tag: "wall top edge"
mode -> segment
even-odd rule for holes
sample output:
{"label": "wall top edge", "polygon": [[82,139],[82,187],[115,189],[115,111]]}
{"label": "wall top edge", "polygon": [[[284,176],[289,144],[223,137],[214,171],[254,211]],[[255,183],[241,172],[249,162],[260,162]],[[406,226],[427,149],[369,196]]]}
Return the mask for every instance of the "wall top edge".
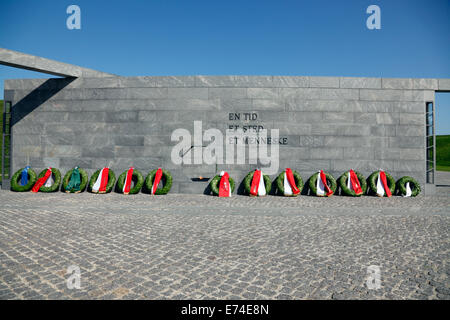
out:
{"label": "wall top edge", "polygon": [[446,91],[450,90],[450,78],[386,78],[364,77],[306,76],[258,75],[217,75],[185,75],[181,76],[122,76],[100,77],[60,78],[28,79],[10,79],[4,80],[5,90],[45,89],[58,87],[63,88],[109,88],[142,87],[229,87],[268,88],[272,87],[313,88],[371,89],[428,90],[439,90]]}

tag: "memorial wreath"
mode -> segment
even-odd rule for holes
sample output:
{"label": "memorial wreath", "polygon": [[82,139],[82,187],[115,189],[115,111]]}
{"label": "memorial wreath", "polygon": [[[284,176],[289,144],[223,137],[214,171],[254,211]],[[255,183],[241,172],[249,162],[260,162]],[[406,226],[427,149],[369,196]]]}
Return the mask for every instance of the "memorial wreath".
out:
{"label": "memorial wreath", "polygon": [[397,181],[397,189],[399,194],[405,197],[414,197],[421,193],[421,189],[420,184],[413,178],[409,176],[404,176]]}
{"label": "memorial wreath", "polygon": [[256,170],[248,173],[244,180],[244,187],[246,192],[251,196],[265,196],[270,192],[272,183],[270,178],[268,175],[264,175],[261,170]]}
{"label": "memorial wreath", "polygon": [[58,169],[49,167],[49,168],[42,170],[39,174],[36,182],[32,188],[30,192],[36,192],[40,191],[45,193],[56,192],[59,188],[61,180],[61,174]]}
{"label": "memorial wreath", "polygon": [[86,171],[78,167],[75,167],[75,168],[68,171],[65,175],[62,182],[62,186],[63,190],[67,193],[79,193],[84,191],[87,185],[88,181],[88,175]]}
{"label": "memorial wreath", "polygon": [[285,196],[296,196],[300,194],[304,186],[303,181],[300,175],[297,171],[293,171],[289,168],[285,168],[287,169],[284,171],[277,177],[276,182],[277,187],[280,193]]}
{"label": "memorial wreath", "polygon": [[350,170],[341,175],[341,176],[338,180],[339,185],[341,190],[344,195],[351,196],[361,196],[367,192],[367,183],[365,177],[360,173],[356,171]]}
{"label": "memorial wreath", "polygon": [[[148,191],[153,195],[163,195],[167,194],[170,190],[172,185],[172,176],[169,171],[158,168],[159,169],[152,170],[147,176],[145,180],[145,186]],[[157,188],[161,180],[163,184],[163,188]]]}
{"label": "memorial wreath", "polygon": [[[141,173],[137,170],[132,167],[130,169],[123,172],[119,177],[117,181],[117,185],[118,191],[123,193],[126,194],[137,194],[141,189],[143,185],[144,181],[144,179]],[[134,182],[134,186],[132,187],[131,188],[132,182]]]}
{"label": "memorial wreath", "polygon": [[367,181],[370,189],[372,193],[378,196],[382,197],[384,196],[391,197],[395,190],[396,184],[394,178],[389,174],[382,170],[373,172],[368,178]]}
{"label": "memorial wreath", "polygon": [[[221,174],[215,176],[210,182],[210,187],[213,194],[217,196],[224,197],[230,197],[232,192],[234,192],[235,188],[235,184],[234,180],[230,177],[229,178],[228,173],[224,172],[221,172]],[[228,190],[226,185],[226,181],[228,177],[228,180],[230,189]],[[221,186],[221,182],[222,184],[222,189]]]}
{"label": "memorial wreath", "polygon": [[337,183],[335,179],[332,175],[321,170],[321,171],[312,175],[309,180],[309,187],[313,194],[319,196],[328,196],[326,197],[332,196],[335,192],[337,187]]}
{"label": "memorial wreath", "polygon": [[94,172],[94,173],[91,177],[89,184],[89,188],[90,192],[94,193],[98,193],[102,194],[111,192],[113,188],[116,181],[115,173],[107,167],[105,167]]}
{"label": "memorial wreath", "polygon": [[27,167],[19,169],[19,170],[15,172],[11,179],[11,190],[17,192],[22,192],[29,191],[35,183],[37,179],[37,176],[34,170],[32,170],[28,165]]}

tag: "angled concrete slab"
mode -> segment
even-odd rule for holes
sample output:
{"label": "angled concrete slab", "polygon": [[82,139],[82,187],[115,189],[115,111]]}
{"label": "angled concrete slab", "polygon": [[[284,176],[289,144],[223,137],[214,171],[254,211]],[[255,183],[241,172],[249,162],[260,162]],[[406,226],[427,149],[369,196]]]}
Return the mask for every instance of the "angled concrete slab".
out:
{"label": "angled concrete slab", "polygon": [[67,77],[112,77],[116,75],[90,69],[49,59],[44,58],[6,49],[0,47],[0,64],[9,66],[53,75]]}

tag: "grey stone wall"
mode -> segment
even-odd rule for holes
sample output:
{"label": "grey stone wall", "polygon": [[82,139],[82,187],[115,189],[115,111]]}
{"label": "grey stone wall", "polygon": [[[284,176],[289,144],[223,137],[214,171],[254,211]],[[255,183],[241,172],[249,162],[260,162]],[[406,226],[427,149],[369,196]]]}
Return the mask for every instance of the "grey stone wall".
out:
{"label": "grey stone wall", "polygon": [[[367,175],[382,167],[397,179],[404,175],[411,175],[425,185],[425,101],[434,101],[434,91],[441,89],[448,90],[449,79],[396,79],[327,77],[240,76],[170,76],[164,77],[130,77],[10,80],[5,81],[5,99],[13,102],[13,135],[12,168],[13,172],[27,164],[37,169],[52,166],[60,168],[63,174],[77,164],[91,172],[108,164],[118,175],[132,164],[144,174],[160,166],[169,169],[174,177],[173,193],[204,192],[207,183],[192,182],[191,177],[212,177],[223,169],[239,182],[257,165],[174,165],[170,159],[171,149],[177,143],[170,140],[171,132],[179,127],[193,132],[193,120],[203,120],[203,129],[218,128],[224,132],[231,125],[260,125],[267,129],[279,128],[281,137],[286,137],[287,144],[280,145],[280,172],[287,166],[300,172],[305,181],[317,170],[322,169],[331,173],[337,178],[351,167]],[[256,120],[244,120],[243,113],[256,114]],[[232,118],[235,113],[242,115],[239,121]]]}

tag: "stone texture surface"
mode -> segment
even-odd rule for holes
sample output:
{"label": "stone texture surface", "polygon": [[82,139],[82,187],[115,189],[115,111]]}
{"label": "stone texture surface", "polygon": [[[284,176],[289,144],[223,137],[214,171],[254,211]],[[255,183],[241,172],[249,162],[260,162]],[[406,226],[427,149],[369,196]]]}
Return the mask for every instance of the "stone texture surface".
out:
{"label": "stone texture surface", "polygon": [[[223,132],[229,127],[279,129],[281,137],[286,138],[286,145],[280,145],[280,173],[287,165],[298,171],[306,178],[315,171],[322,169],[329,170],[337,178],[352,166],[366,175],[379,168],[387,170],[397,179],[406,173],[425,183],[423,167],[419,162],[424,160],[425,102],[433,98],[433,90],[445,87],[448,79],[398,79],[331,77],[243,76],[169,76],[92,78],[86,76],[75,79],[18,79],[5,81],[5,98],[13,102],[13,137],[12,168],[14,172],[27,163],[38,170],[49,164],[58,165],[64,173],[76,164],[83,164],[89,173],[108,163],[118,173],[133,165],[143,172],[147,172],[160,165],[171,170],[174,176],[174,188],[185,191],[200,190],[200,186],[194,186],[190,179],[202,171],[201,166],[187,168],[173,165],[170,159],[170,150],[177,142],[170,139],[171,132],[178,128],[188,129],[193,135],[193,121],[203,120],[203,129],[217,128]],[[255,167],[246,161],[245,165],[217,165],[212,172],[208,169],[208,177],[226,168],[240,178]],[[256,119],[246,119],[243,113],[254,114]]]}
{"label": "stone texture surface", "polygon": [[[172,194],[153,197],[146,195],[125,196],[116,194],[96,195],[86,193],[68,195],[63,193],[46,194],[16,193],[0,190],[0,299],[443,299],[450,300],[449,257],[450,196],[405,198],[395,197],[389,199],[374,197],[353,198],[343,197],[320,198],[305,196],[294,198],[275,197],[253,198],[238,196],[226,199],[209,196]],[[367,266],[379,265],[381,273],[381,289],[367,288]],[[73,264],[80,268],[81,289],[69,289],[67,268]]]}

